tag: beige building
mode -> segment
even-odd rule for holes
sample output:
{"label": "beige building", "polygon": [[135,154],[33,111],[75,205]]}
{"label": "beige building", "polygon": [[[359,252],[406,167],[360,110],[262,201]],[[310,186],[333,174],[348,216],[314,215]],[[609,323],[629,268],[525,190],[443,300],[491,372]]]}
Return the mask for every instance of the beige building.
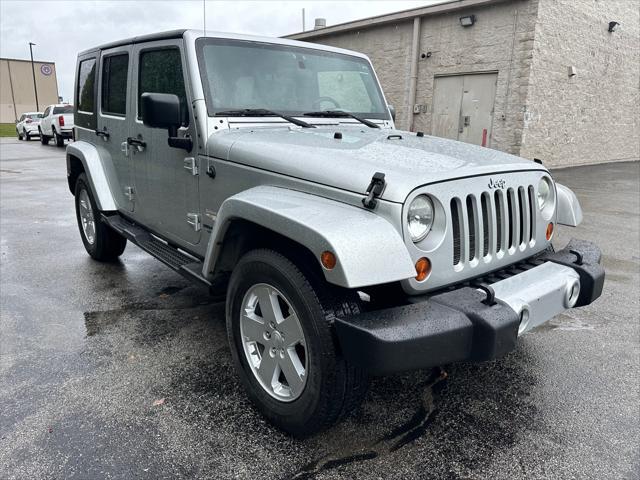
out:
{"label": "beige building", "polygon": [[0,58],[0,123],[13,123],[23,112],[42,111],[48,105],[58,103],[58,89],[55,64],[51,62],[34,61],[35,76],[39,108],[36,105],[32,67],[30,60],[24,60]]}
{"label": "beige building", "polygon": [[640,159],[639,87],[640,81],[640,56],[639,11],[637,2],[629,0],[457,0],[449,2],[302,32],[288,37],[365,52],[371,58],[389,101],[396,109],[397,127],[479,144],[530,158],[540,158],[547,166],[563,166]]}

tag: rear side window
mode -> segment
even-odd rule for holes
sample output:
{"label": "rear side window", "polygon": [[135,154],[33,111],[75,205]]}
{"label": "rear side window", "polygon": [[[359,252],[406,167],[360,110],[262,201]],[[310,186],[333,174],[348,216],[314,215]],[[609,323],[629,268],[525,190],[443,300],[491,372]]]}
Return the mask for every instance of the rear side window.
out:
{"label": "rear side window", "polygon": [[[179,98],[183,113],[183,117],[187,124],[186,105],[186,94],[180,52],[177,48],[164,49],[147,51],[140,54],[140,58],[138,96],[138,105],[140,105],[140,97],[144,92],[176,94]],[[138,117],[140,117],[139,107],[138,109]]]}
{"label": "rear side window", "polygon": [[82,112],[93,113],[94,111],[95,85],[95,66],[96,62],[94,58],[93,58],[80,62],[78,77],[78,85],[77,100],[78,110]]}
{"label": "rear side window", "polygon": [[60,114],[73,113],[73,106],[69,105],[68,106],[56,107],[54,107],[53,112],[54,116],[56,114]]}
{"label": "rear side window", "polygon": [[128,54],[121,54],[107,57],[103,60],[102,87],[101,102],[102,100],[102,112],[108,114],[126,116],[126,99],[129,57]]}

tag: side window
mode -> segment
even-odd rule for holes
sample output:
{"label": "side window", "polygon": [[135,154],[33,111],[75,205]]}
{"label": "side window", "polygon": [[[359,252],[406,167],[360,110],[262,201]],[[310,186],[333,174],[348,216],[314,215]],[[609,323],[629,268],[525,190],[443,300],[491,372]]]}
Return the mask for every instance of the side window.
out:
{"label": "side window", "polygon": [[94,113],[95,84],[96,71],[95,67],[96,63],[95,58],[91,58],[80,63],[78,75],[77,108],[79,112]]}
{"label": "side window", "polygon": [[101,98],[102,112],[113,115],[126,116],[126,102],[129,54],[120,54],[107,57],[103,59],[102,80],[102,87]]}
{"label": "side window", "polygon": [[19,122],[21,122],[25,119],[25,115],[24,114],[19,118]]}
{"label": "side window", "polygon": [[43,117],[47,117],[49,113],[50,107],[47,107],[44,112],[43,115]]}
{"label": "side window", "polygon": [[[188,125],[187,104],[186,93],[183,74],[180,50],[176,48],[168,48],[166,49],[144,51],[140,53],[139,70],[138,95],[138,105],[140,105],[140,97],[144,92],[176,94],[179,98],[183,113],[183,123]],[[139,106],[138,108],[138,118],[140,118]]]}

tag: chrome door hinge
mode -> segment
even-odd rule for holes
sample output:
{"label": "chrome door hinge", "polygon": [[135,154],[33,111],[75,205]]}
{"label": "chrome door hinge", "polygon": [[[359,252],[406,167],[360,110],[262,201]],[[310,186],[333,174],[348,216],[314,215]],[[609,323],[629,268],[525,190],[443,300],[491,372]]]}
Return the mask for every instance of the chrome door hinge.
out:
{"label": "chrome door hinge", "polygon": [[195,158],[193,157],[187,157],[185,158],[184,159],[184,168],[187,170],[191,171],[191,174],[195,176],[199,174],[197,163]]}
{"label": "chrome door hinge", "polygon": [[201,221],[200,215],[196,213],[187,213],[187,223],[192,226],[195,231],[200,231],[202,226]]}
{"label": "chrome door hinge", "polygon": [[133,201],[134,195],[134,191],[133,187],[129,186],[126,186],[124,190],[124,195],[131,201]]}

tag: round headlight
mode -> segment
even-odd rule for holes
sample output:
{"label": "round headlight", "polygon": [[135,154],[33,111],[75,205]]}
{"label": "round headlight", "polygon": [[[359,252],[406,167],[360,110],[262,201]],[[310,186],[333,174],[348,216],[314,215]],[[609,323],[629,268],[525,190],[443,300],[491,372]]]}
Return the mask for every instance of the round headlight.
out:
{"label": "round headlight", "polygon": [[537,196],[538,206],[540,210],[544,210],[543,209],[552,196],[552,187],[550,181],[547,177],[542,177],[538,185]]}
{"label": "round headlight", "polygon": [[411,203],[407,212],[408,231],[413,242],[418,242],[425,238],[431,229],[434,217],[434,211],[433,202],[426,195],[418,195]]}

